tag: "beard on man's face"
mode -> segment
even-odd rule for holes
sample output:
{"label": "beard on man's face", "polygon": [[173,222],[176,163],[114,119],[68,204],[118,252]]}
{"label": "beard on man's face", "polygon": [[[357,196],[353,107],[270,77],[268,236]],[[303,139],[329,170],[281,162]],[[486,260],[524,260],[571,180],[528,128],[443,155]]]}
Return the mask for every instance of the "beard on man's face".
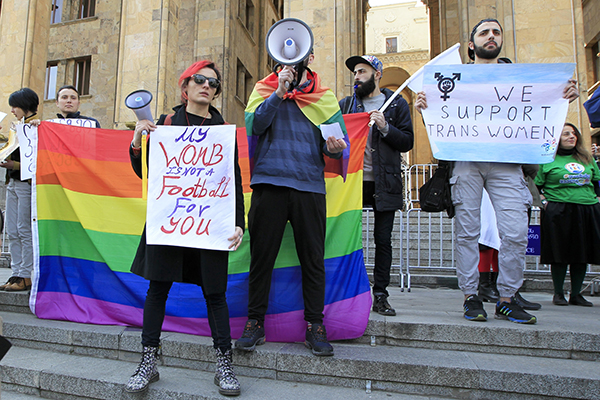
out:
{"label": "beard on man's face", "polygon": [[371,78],[366,81],[362,82],[363,81],[355,81],[355,85],[359,85],[356,88],[356,95],[361,99],[368,96],[374,91],[376,87],[375,80],[375,73],[373,73],[371,77]]}
{"label": "beard on man's face", "polygon": [[502,45],[498,46],[497,44],[496,48],[490,49],[489,50],[484,47],[488,44],[487,43],[483,46],[480,46],[474,45],[474,51],[477,57],[483,59],[494,59],[498,56],[501,51],[502,47]]}

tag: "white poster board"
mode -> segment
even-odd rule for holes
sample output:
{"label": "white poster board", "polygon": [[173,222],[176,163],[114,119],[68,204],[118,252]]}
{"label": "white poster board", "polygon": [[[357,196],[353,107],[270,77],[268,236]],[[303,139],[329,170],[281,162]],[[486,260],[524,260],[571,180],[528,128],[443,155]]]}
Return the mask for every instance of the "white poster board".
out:
{"label": "white poster board", "polygon": [[86,119],[64,118],[58,118],[54,119],[51,119],[47,121],[66,125],[70,125],[84,127],[92,128],[96,128],[96,124],[95,121]]}
{"label": "white poster board", "polygon": [[235,233],[235,185],[234,166],[236,125],[220,125],[218,126],[160,126],[150,134],[147,217],[146,232],[148,244],[159,245],[168,245],[217,250],[227,250],[231,242],[226,240]]}
{"label": "white poster board", "polygon": [[25,180],[32,179],[35,174],[37,155],[37,144],[38,138],[37,127],[29,124],[19,124],[16,126],[18,141],[20,145],[20,172],[21,180]]}
{"label": "white poster board", "polygon": [[575,64],[479,64],[475,65],[442,65],[424,66],[424,89],[427,99],[428,108],[422,111],[433,155],[437,159],[452,161],[478,161],[532,164],[550,163],[554,158],[568,110],[568,100],[563,98],[563,91],[574,72]]}

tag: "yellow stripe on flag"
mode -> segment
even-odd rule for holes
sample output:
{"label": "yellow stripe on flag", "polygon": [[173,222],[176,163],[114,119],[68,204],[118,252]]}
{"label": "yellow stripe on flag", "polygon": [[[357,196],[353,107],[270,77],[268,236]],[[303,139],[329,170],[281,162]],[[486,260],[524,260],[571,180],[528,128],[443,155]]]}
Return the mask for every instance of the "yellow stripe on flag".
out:
{"label": "yellow stripe on flag", "polygon": [[123,198],[86,194],[65,189],[58,185],[37,185],[37,196],[38,220],[58,220],[78,222],[82,224],[83,228],[100,232],[133,235],[141,235],[144,226],[146,215],[145,201],[137,198]]}

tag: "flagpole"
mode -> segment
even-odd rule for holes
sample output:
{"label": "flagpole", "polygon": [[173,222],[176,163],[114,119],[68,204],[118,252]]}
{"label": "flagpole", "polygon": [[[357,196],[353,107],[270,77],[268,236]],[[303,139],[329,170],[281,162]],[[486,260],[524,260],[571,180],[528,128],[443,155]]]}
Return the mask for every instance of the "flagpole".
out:
{"label": "flagpole", "polygon": [[[424,66],[417,71],[413,74],[403,83],[383,105],[378,111],[383,113],[392,102],[412,81],[414,79],[422,74]],[[426,65],[432,64],[436,59],[444,57],[446,54],[450,53],[460,47],[460,43],[456,43],[456,44],[446,50],[425,64]],[[370,128],[375,123],[371,120],[368,124]]]}

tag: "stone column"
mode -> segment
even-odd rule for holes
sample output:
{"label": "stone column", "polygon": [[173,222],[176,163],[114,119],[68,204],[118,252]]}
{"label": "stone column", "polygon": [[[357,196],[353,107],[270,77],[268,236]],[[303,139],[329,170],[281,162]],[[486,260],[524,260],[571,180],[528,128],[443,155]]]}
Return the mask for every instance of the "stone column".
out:
{"label": "stone column", "polygon": [[0,92],[4,98],[0,104],[0,111],[9,113],[8,97],[11,93],[23,87],[28,87],[35,91],[40,98],[40,108],[37,113],[42,113],[44,92],[48,42],[51,10],[51,1],[21,0],[3,0],[0,12],[0,36],[2,40],[0,44]]}
{"label": "stone column", "polygon": [[178,49],[178,14],[181,7],[181,0],[122,0],[121,29],[119,40],[119,60],[117,84],[117,89],[115,95],[115,125],[117,129],[121,129],[128,123],[136,120],[134,113],[123,104],[127,95],[136,89],[145,89],[151,92],[154,98],[151,104],[152,113],[155,119],[161,114],[169,112],[174,103],[177,93],[177,81],[178,77],[176,64]]}
{"label": "stone column", "polygon": [[330,0],[319,2],[308,0],[288,0],[285,4],[284,16],[301,19],[311,27],[314,35],[315,62],[312,67],[321,77],[322,84],[331,88],[339,99],[351,94],[353,78],[345,65],[345,60],[352,55],[365,54],[365,36],[366,0]]}

